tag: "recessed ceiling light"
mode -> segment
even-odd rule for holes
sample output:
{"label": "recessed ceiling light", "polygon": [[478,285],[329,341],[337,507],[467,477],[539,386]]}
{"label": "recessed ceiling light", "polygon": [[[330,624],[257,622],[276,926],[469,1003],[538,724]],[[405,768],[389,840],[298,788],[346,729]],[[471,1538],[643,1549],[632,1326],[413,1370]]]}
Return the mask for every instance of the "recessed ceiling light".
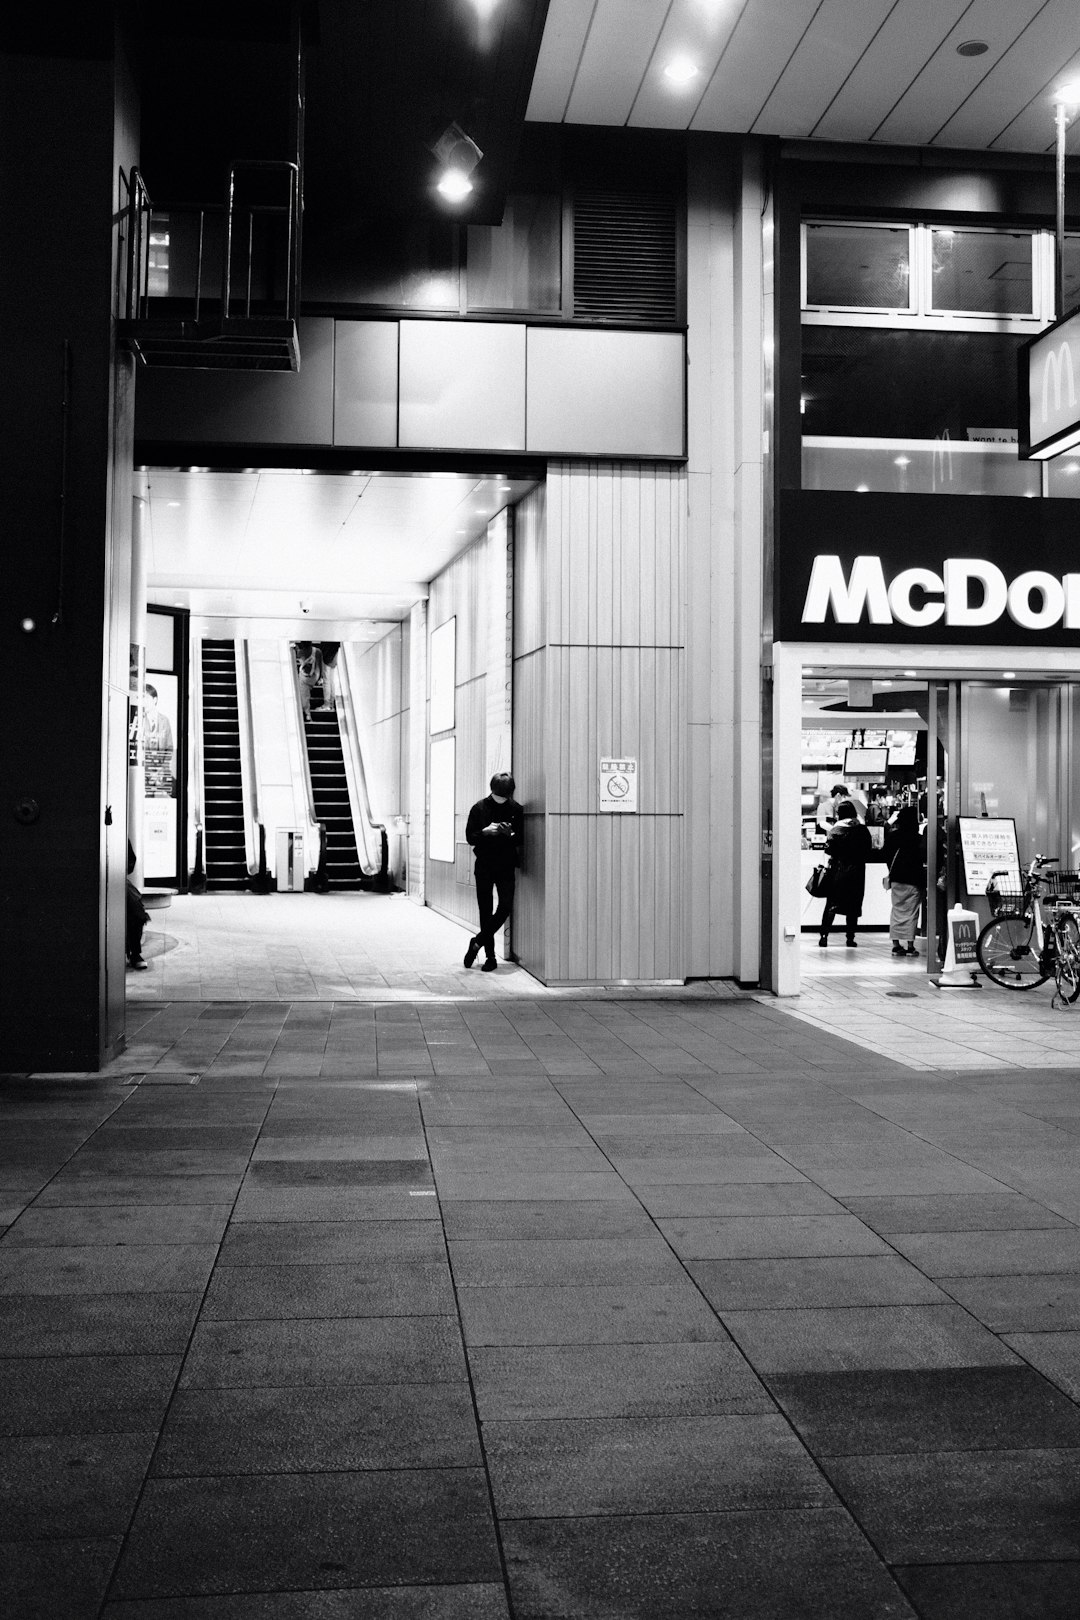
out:
{"label": "recessed ceiling light", "polygon": [[910,458],[902,455],[894,458],[894,463],[897,467],[906,468],[910,463]]}
{"label": "recessed ceiling light", "polygon": [[1002,671],[1003,678],[1008,679],[1015,679],[1016,675],[1016,671]]}
{"label": "recessed ceiling light", "polygon": [[169,501],[166,505],[170,508],[178,508],[182,505],[180,501]]}
{"label": "recessed ceiling light", "polygon": [[688,56],[676,56],[663,69],[664,77],[672,84],[680,87],[688,84],[699,75],[699,68]]}
{"label": "recessed ceiling light", "polygon": [[976,40],[967,40],[956,47],[957,54],[966,57],[976,57],[986,53],[990,49],[986,41]]}
{"label": "recessed ceiling light", "polygon": [[452,202],[457,202],[461,201],[470,194],[473,188],[472,182],[464,172],[458,169],[447,169],[437,184],[438,191],[448,200]]}

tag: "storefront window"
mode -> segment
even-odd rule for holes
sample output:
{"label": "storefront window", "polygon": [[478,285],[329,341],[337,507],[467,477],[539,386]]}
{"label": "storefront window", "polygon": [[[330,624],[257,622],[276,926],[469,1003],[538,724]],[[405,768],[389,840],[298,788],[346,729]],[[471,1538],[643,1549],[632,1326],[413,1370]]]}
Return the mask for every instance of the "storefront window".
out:
{"label": "storefront window", "polygon": [[993,232],[977,230],[936,229],[932,230],[931,303],[933,310],[1023,316],[1033,314],[1033,240],[1031,232]]}
{"label": "storefront window", "polygon": [[911,290],[911,231],[906,227],[887,227],[868,225],[815,224],[806,227],[805,302],[808,306],[859,309],[909,310]]}

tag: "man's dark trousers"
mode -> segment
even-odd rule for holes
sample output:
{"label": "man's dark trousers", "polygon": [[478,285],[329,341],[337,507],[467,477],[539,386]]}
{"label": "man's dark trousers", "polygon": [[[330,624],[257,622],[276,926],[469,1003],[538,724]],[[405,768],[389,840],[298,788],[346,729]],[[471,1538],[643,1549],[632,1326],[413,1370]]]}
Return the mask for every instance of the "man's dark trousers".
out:
{"label": "man's dark trousers", "polygon": [[[511,914],[514,900],[516,873],[513,865],[495,867],[477,861],[475,871],[476,890],[480,924],[478,936],[487,960],[495,960],[495,934],[505,925]],[[493,901],[497,893],[497,908],[493,909]]]}

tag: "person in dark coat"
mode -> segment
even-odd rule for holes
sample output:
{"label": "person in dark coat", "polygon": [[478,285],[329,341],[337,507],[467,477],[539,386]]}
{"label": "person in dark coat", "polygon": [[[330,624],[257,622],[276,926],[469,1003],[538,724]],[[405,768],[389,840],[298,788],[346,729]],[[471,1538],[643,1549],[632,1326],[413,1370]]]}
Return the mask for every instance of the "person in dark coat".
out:
{"label": "person in dark coat", "polygon": [[149,967],[142,954],[142,941],[143,929],[149,921],[149,914],[144,906],[140,892],[130,878],[137,864],[134,848],[129,839],[128,848],[126,891],[126,956],[128,965],[137,971],[147,971]]}
{"label": "person in dark coat", "polygon": [[887,864],[887,879],[890,891],[890,934],[893,956],[918,955],[915,942],[919,913],[925,897],[927,848],[925,831],[920,832],[919,813],[913,805],[899,810],[885,831],[884,852]]}
{"label": "person in dark coat", "polygon": [[[464,958],[464,967],[471,968],[482,947],[485,954],[483,972],[496,970],[495,935],[510,917],[514,899],[516,871],[523,853],[524,821],[522,807],[513,800],[515,784],[510,773],[497,773],[491,778],[489,795],[471,806],[466,825],[466,840],[475,852],[475,877],[480,929],[470,942]],[[497,893],[497,909],[492,908]]]}
{"label": "person in dark coat", "polygon": [[855,931],[862,907],[865,889],[865,867],[873,852],[873,843],[867,827],[859,821],[854,803],[842,800],[836,808],[836,823],[826,840],[825,851],[830,861],[829,888],[820,929],[819,946],[827,946],[830,928],[838,913],[843,913],[846,921],[846,943],[849,948],[856,946]]}

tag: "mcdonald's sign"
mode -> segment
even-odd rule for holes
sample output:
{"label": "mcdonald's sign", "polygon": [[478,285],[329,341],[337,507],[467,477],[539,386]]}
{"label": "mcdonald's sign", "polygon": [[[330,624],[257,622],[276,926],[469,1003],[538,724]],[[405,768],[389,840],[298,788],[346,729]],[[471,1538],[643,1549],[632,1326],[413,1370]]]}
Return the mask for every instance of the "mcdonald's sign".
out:
{"label": "mcdonald's sign", "polygon": [[1019,387],[1020,457],[1028,459],[1048,459],[1080,444],[1080,309],[1021,346],[1019,357]]}

